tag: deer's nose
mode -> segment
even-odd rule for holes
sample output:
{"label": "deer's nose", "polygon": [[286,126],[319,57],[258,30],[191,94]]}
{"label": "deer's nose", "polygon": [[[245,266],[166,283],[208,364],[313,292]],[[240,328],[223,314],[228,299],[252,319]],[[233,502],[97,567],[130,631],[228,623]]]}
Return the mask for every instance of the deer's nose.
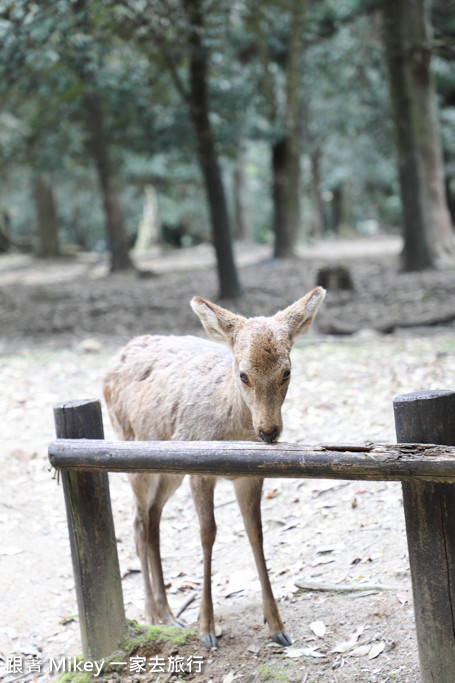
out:
{"label": "deer's nose", "polygon": [[279,434],[280,431],[278,427],[274,427],[272,431],[266,431],[262,429],[259,429],[259,435],[262,440],[268,443],[272,443],[273,442],[278,438]]}

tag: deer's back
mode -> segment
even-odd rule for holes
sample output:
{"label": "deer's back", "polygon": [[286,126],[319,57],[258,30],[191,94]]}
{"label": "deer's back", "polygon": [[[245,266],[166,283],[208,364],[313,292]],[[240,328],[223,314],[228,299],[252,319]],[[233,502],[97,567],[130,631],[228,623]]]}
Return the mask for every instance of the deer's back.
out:
{"label": "deer's back", "polygon": [[148,335],[135,338],[115,356],[104,382],[104,393],[112,421],[119,436],[124,439],[149,440],[214,440],[250,438],[238,412],[240,398],[234,385],[232,374],[232,356],[229,350],[221,344],[191,336],[156,336]]}

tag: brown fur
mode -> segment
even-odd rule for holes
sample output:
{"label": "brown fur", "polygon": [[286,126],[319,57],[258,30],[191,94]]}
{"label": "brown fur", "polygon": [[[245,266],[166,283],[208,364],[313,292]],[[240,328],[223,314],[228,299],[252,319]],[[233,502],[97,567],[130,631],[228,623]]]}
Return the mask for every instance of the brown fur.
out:
{"label": "brown fur", "polygon": [[[290,353],[294,338],[308,331],[325,293],[319,286],[288,308],[272,317],[244,318],[199,297],[192,299],[191,305],[213,342],[187,336],[146,336],[135,338],[114,358],[104,381],[104,394],[113,426],[121,439],[136,440],[263,440],[271,443],[277,440],[282,429],[281,408],[289,385]],[[165,594],[159,545],[159,525],[163,506],[182,481],[183,476],[170,474],[138,474],[129,476],[136,502],[135,532],[136,548],[140,559],[146,595],[145,614],[148,622],[176,623]],[[233,483],[255,559],[261,583],[265,617],[272,637],[281,644],[290,644],[273,595],[264,559],[260,508],[262,478],[234,478]],[[191,487],[200,525],[204,562],[204,583],[200,614],[201,636],[210,647],[217,646],[211,592],[211,558],[216,529],[213,511],[213,492],[217,477],[191,476]]]}

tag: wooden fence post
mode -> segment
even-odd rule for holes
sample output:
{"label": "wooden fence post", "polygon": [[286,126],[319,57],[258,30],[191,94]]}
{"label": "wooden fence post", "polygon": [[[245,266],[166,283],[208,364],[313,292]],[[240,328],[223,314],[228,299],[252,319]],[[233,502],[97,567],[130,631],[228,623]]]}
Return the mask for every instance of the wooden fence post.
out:
{"label": "wooden fence post", "polygon": [[[416,482],[403,482],[403,500],[412,580],[416,626],[422,683],[452,683],[455,679],[455,484]],[[430,443],[455,446],[455,391],[428,391],[401,395],[394,399],[394,407],[397,441],[401,443]]]}
{"label": "wooden fence post", "polygon": [[[85,659],[100,659],[114,652],[121,640],[126,628],[126,623],[119,565],[110,498],[108,472],[61,471],[65,499],[78,607],[83,653]],[[104,439],[104,434],[100,402],[92,400],[66,402],[56,405],[54,411],[57,438]]]}

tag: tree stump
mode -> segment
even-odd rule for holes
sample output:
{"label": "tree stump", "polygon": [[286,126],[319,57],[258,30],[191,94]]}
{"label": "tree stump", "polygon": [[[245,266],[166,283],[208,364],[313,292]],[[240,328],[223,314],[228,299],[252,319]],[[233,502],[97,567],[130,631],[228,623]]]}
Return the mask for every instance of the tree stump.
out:
{"label": "tree stump", "polygon": [[328,266],[324,266],[319,269],[317,275],[316,284],[321,286],[330,291],[354,291],[354,286],[350,271],[348,267],[343,265],[337,265],[333,266],[329,265]]}

